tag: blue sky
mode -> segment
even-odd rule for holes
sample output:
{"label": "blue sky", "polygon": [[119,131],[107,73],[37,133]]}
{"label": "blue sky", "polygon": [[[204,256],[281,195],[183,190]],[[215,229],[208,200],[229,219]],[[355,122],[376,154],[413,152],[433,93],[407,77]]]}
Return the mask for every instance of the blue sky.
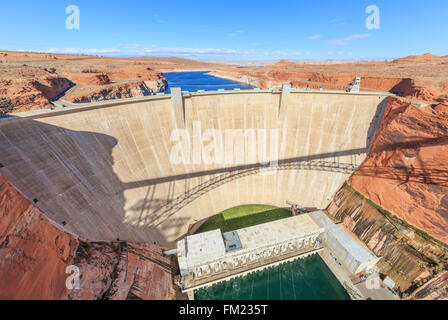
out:
{"label": "blue sky", "polygon": [[[0,6],[0,49],[66,53],[83,53],[110,56],[175,56],[198,59],[256,60],[291,59],[373,59],[392,58],[429,52],[440,55],[448,55],[448,0],[428,0],[424,1],[410,0],[349,0],[327,1],[277,0],[203,1],[195,0],[145,1],[129,0],[125,1],[103,0],[51,0],[32,1],[2,0]],[[80,11],[80,30],[70,30],[66,28],[66,8],[70,5],[77,5]],[[365,12],[368,5],[376,5],[380,10],[380,29],[368,29],[364,23],[369,15]]]}

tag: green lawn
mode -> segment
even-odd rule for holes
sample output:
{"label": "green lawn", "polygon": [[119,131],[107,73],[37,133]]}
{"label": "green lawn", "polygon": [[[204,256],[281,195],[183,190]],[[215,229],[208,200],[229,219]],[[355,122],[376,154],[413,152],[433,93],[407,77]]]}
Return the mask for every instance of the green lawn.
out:
{"label": "green lawn", "polygon": [[221,213],[210,218],[198,229],[196,233],[201,233],[214,230],[219,229],[223,232],[227,232],[237,230],[243,228],[265,223],[289,217],[291,216],[291,212],[284,209],[272,206],[255,204],[253,205],[247,205],[236,207],[226,210]]}

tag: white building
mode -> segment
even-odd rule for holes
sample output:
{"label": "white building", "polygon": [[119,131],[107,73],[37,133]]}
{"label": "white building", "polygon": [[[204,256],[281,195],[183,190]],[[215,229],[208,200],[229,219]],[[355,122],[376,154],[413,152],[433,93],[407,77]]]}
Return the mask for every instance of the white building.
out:
{"label": "white building", "polygon": [[220,230],[216,230],[195,235],[189,236],[177,243],[177,254],[180,271],[182,277],[190,276],[196,278],[201,278],[226,271],[227,276],[229,272],[237,273],[239,268],[258,263],[263,264],[263,260],[270,261],[277,256],[280,261],[282,256],[296,251],[300,252],[308,248],[312,250],[318,244],[317,237],[325,230],[320,227],[307,215],[300,215],[250,227],[222,234]]}
{"label": "white building", "polygon": [[208,232],[195,235],[189,236],[177,243],[177,254],[181,276],[195,270],[199,266],[219,260],[226,254],[226,250],[221,232],[219,229]]}
{"label": "white building", "polygon": [[328,248],[336,254],[336,255],[341,261],[353,274],[357,274],[373,268],[380,259],[377,257],[341,224],[334,224],[332,220],[321,211],[317,211],[309,214],[310,216],[317,224],[325,229],[325,231],[320,237]]}
{"label": "white building", "polygon": [[380,258],[376,257],[341,224],[337,225],[321,211],[317,211],[229,232],[222,234],[220,230],[216,230],[186,237],[177,243],[177,255],[180,272],[180,285],[185,292],[242,275],[273,265],[317,253],[325,248],[333,252],[351,273],[356,274],[373,268]]}

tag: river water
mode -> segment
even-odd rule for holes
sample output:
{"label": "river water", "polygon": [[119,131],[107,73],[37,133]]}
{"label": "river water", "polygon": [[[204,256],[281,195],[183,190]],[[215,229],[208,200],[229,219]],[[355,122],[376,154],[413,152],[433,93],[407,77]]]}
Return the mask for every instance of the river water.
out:
{"label": "river water", "polygon": [[322,259],[317,254],[303,259],[301,259],[272,268],[261,271],[207,288],[198,290],[195,294],[196,300],[350,300],[344,289]]}
{"label": "river water", "polygon": [[[258,272],[217,285],[197,291],[194,296],[198,300],[348,300],[349,297],[342,286],[322,259],[317,254],[309,257]],[[198,90],[212,91],[220,89],[231,90],[236,88],[247,89],[251,87],[237,82],[208,75],[204,72],[175,72],[175,73],[164,73],[169,85],[166,93],[170,93],[169,87],[180,87],[184,91],[194,92]]]}

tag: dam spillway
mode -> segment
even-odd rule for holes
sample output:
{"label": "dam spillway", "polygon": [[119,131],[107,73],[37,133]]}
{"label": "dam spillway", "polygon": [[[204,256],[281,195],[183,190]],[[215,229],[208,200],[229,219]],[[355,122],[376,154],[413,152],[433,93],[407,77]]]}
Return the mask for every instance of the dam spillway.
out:
{"label": "dam spillway", "polygon": [[[176,239],[184,235],[191,224],[234,206],[253,203],[259,203],[283,206],[289,201],[308,207],[325,208],[336,192],[365,158],[382,117],[387,99],[385,94],[306,91],[250,90],[188,93],[126,99],[15,115],[0,120],[1,172],[58,227],[84,239],[95,240],[124,240],[138,242],[155,242],[160,245],[172,247]],[[245,153],[243,163],[223,164],[198,162],[173,164],[169,159],[174,143],[172,138],[173,132],[178,129],[186,130],[193,139],[198,135],[195,126],[199,123],[201,132],[211,129],[224,133],[228,130],[278,130],[278,166],[264,172],[259,164]],[[249,154],[249,149],[245,142],[244,151]]]}

